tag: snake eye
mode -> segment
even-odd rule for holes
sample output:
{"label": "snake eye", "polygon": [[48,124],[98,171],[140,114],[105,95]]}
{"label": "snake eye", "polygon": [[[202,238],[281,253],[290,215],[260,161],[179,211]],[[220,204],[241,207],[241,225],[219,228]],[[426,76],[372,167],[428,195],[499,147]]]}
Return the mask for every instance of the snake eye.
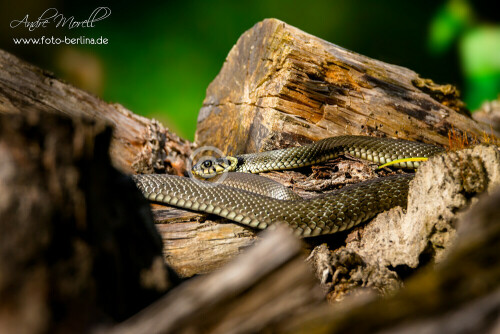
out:
{"label": "snake eye", "polygon": [[203,162],[202,165],[204,168],[210,168],[212,165],[212,161],[208,160],[207,160]]}

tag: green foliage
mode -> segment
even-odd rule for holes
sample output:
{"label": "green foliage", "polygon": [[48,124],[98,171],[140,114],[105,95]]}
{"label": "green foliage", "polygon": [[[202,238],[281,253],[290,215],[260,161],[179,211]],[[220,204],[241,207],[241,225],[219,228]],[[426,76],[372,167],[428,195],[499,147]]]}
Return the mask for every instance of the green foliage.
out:
{"label": "green foliage", "polygon": [[471,108],[477,108],[486,100],[493,100],[497,98],[500,92],[500,26],[481,26],[474,29],[470,29],[462,38],[460,46],[460,54],[462,58],[462,66],[466,81],[465,92],[465,100]]}
{"label": "green foliage", "polygon": [[437,12],[430,24],[429,43],[429,50],[435,54],[442,54],[450,49],[452,45],[460,36],[472,22],[472,12],[468,2],[465,0],[450,0],[441,8]]}
{"label": "green foliage", "polygon": [[464,99],[470,110],[476,109],[486,100],[492,100],[497,98],[500,91],[500,25],[485,24],[476,18],[473,9],[467,0],[449,0],[436,14],[430,25],[429,46],[430,51],[436,55],[442,55],[451,49],[454,44],[458,44],[458,49],[464,80]]}

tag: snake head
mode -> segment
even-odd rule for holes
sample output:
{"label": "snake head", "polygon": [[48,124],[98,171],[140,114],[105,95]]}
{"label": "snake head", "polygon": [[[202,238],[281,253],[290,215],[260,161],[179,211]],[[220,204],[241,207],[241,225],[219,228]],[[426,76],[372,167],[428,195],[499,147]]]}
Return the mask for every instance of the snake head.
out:
{"label": "snake head", "polygon": [[202,160],[195,164],[192,168],[192,173],[197,176],[204,178],[211,178],[217,175],[222,174],[226,172],[234,171],[238,163],[238,159],[234,157],[228,156],[224,158],[210,158]]}

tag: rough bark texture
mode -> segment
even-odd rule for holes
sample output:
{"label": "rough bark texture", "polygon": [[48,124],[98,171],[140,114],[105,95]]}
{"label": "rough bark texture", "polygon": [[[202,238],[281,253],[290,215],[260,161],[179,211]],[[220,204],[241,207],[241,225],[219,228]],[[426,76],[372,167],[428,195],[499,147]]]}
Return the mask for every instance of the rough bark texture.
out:
{"label": "rough bark texture", "polygon": [[482,196],[478,202],[458,223],[458,239],[448,255],[439,265],[429,266],[406,281],[405,288],[391,297],[383,299],[366,296],[352,300],[348,303],[337,304],[333,307],[325,305],[309,310],[301,317],[297,317],[284,325],[279,331],[289,333],[458,333],[481,333],[492,334],[500,332],[500,257],[498,252],[500,241],[500,211],[497,206],[500,201],[500,189],[498,188],[491,194]]}
{"label": "rough bark texture", "polygon": [[412,183],[409,196],[407,212],[404,216],[399,208],[381,215],[364,229],[362,240],[349,242],[349,248],[372,261],[377,261],[384,265],[393,267],[404,266],[416,268],[424,261],[440,262],[446,255],[455,240],[456,224],[459,217],[458,213],[467,208],[477,200],[477,195],[484,192],[491,193],[493,189],[500,186],[500,153],[496,147],[478,146],[472,149],[467,149],[432,158],[419,169]]}
{"label": "rough bark texture", "polygon": [[319,304],[323,296],[301,254],[299,242],[285,228],[264,233],[262,240],[235,261],[211,275],[191,280],[173,291],[156,303],[133,318],[109,331],[108,334],[146,333],[256,333],[273,326],[284,318],[292,318],[312,306]]}
{"label": "rough bark texture", "polygon": [[112,167],[107,153],[112,130],[102,122],[79,118],[70,119],[65,116],[24,110],[22,115],[0,115],[0,333],[69,333],[86,332],[91,325],[103,321],[119,321],[130,316],[163,294],[171,284],[161,254],[161,240],[155,229],[147,203],[129,178]]}
{"label": "rough bark texture", "polygon": [[328,300],[339,300],[349,294],[360,293],[359,287],[386,295],[400,287],[407,276],[413,274],[417,268],[421,268],[430,263],[438,263],[445,259],[456,239],[457,222],[462,213],[477,201],[477,196],[484,192],[489,193],[500,187],[500,153],[497,147],[481,145],[471,149],[467,149],[432,158],[420,168],[410,186],[407,213],[399,207],[380,214],[368,224],[355,228],[346,238],[346,246],[331,252],[325,244],[315,248],[310,256],[317,275],[329,292]]}
{"label": "rough bark texture", "polygon": [[110,148],[110,155],[114,166],[127,173],[134,172],[148,173],[155,172],[164,172],[181,175],[185,172],[185,163],[187,158],[191,154],[190,143],[165,129],[157,122],[134,114],[119,104],[109,104],[90,94],[74,87],[56,78],[50,73],[24,62],[7,52],[0,50],[0,113],[23,113],[29,110],[43,111],[53,113],[60,113],[73,117],[85,116],[91,119],[103,120],[114,126],[114,130]]}
{"label": "rough bark texture", "polygon": [[301,31],[276,19],[269,19],[259,23],[242,35],[229,54],[219,74],[207,89],[207,95],[199,115],[195,143],[199,146],[210,145],[230,154],[265,151],[286,146],[303,144],[326,137],[345,134],[361,134],[396,137],[443,145],[448,144],[448,133],[452,128],[479,137],[494,130],[473,121],[466,112],[455,88],[450,85],[438,85],[427,79],[420,78],[417,73],[402,67],[384,63],[352,52]]}

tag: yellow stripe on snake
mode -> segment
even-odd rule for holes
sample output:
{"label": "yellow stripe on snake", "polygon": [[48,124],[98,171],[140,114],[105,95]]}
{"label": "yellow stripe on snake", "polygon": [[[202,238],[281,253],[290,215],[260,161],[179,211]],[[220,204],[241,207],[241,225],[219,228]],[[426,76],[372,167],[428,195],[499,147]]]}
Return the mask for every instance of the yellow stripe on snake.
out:
{"label": "yellow stripe on snake", "polygon": [[[284,223],[290,226],[296,235],[307,237],[334,233],[348,229],[372,218],[379,213],[395,206],[406,207],[409,184],[414,174],[400,174],[359,183],[310,199],[303,199],[286,188],[269,179],[244,173],[257,173],[274,170],[282,170],[314,165],[345,154],[381,164],[396,160],[419,157],[427,158],[440,153],[445,149],[436,146],[406,140],[360,136],[341,136],[324,139],[304,146],[202,161],[193,167],[192,174],[209,178],[221,173],[228,173],[224,182],[215,183],[188,178],[161,174],[134,175],[133,179],[146,198],[153,201],[191,210],[214,214],[254,228],[264,229],[277,223]],[[418,168],[419,161],[402,161],[391,166],[398,168]]]}

